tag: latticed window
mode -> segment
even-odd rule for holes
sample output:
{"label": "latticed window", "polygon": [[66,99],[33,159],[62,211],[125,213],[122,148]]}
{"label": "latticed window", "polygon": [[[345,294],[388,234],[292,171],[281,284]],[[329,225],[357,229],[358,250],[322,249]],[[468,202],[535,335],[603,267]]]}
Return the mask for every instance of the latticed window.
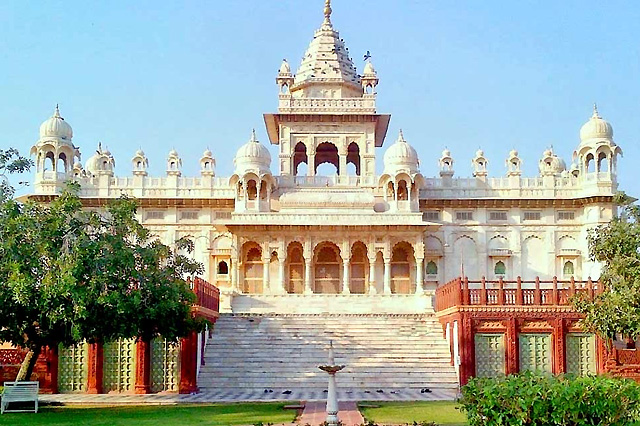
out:
{"label": "latticed window", "polygon": [[497,275],[505,275],[506,273],[506,266],[503,261],[498,261],[495,265],[494,269],[494,273]]}
{"label": "latticed window", "polygon": [[438,268],[437,264],[433,261],[429,261],[426,266],[426,274],[429,275],[437,275],[438,273]]}
{"label": "latticed window", "polygon": [[563,275],[568,276],[574,275],[574,266],[573,262],[569,261],[568,261],[564,263],[563,270]]}

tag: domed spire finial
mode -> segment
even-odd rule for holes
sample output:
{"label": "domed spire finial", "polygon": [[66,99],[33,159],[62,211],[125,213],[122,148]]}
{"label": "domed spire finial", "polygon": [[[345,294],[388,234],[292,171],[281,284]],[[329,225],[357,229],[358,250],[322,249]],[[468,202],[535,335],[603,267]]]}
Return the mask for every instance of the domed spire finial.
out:
{"label": "domed spire finial", "polygon": [[59,106],[57,103],[54,111],[54,115],[53,116],[57,118],[61,118],[59,110]]}
{"label": "domed spire finial", "polygon": [[250,142],[257,143],[259,143],[258,142],[257,138],[255,129],[256,128],[252,129],[252,133],[251,137]]}
{"label": "domed spire finial", "polygon": [[599,115],[598,108],[597,110],[597,105],[595,102],[593,105],[593,113],[592,117],[595,118],[602,118]]}
{"label": "domed spire finial", "polygon": [[324,23],[329,24],[330,24],[330,18],[332,13],[331,2],[330,0],[325,0],[324,15]]}
{"label": "domed spire finial", "polygon": [[396,141],[406,143],[406,140],[404,138],[402,129],[399,129],[399,133],[398,140]]}

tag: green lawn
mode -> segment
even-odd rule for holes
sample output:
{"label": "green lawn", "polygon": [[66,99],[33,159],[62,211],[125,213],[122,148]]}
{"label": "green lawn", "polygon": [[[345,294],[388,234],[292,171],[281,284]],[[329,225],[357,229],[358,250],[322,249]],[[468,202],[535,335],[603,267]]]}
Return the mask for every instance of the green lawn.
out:
{"label": "green lawn", "polygon": [[102,408],[63,407],[55,408],[43,407],[38,414],[28,413],[6,413],[0,417],[0,425],[59,426],[74,425],[108,426],[144,426],[167,425],[177,426],[186,425],[250,425],[258,422],[269,423],[292,422],[296,414],[294,410],[283,410],[284,404],[277,403],[184,405],[172,406],[126,406]]}
{"label": "green lawn", "polygon": [[[381,402],[359,403],[366,406],[361,408],[361,411],[366,420],[371,420],[379,424],[404,424],[416,422],[428,421],[443,425],[456,425],[463,426],[467,425],[466,417],[461,411],[456,408],[457,404],[451,401],[421,401],[419,402]],[[369,408],[365,405],[379,406],[379,408]]]}

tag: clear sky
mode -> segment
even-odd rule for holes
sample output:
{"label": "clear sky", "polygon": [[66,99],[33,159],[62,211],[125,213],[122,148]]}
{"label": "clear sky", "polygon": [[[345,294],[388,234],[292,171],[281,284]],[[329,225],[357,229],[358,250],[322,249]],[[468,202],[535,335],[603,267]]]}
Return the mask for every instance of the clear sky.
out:
{"label": "clear sky", "polygon": [[[294,71],[322,18],[323,0],[141,1],[42,1],[0,0],[0,148],[17,147],[25,154],[37,139],[39,124],[50,116],[56,103],[74,130],[74,144],[80,147],[85,162],[101,140],[116,156],[116,175],[131,175],[130,159],[140,146],[148,154],[152,175],[164,174],[167,152],[175,146],[184,161],[184,175],[197,175],[199,157],[208,146],[216,156],[218,175],[231,175],[235,150],[248,140],[254,126],[261,141],[268,143],[261,114],[277,110],[276,74],[282,59],[287,57]],[[640,4],[636,1],[519,1],[333,0],[333,23],[343,37],[360,72],[364,66],[363,55],[368,49],[381,80],[378,90],[378,111],[393,114],[384,148],[395,140],[399,127],[421,157],[421,170],[426,177],[437,175],[437,160],[445,146],[452,151],[457,176],[471,176],[471,159],[479,146],[485,150],[491,176],[504,176],[507,152],[517,148],[524,162],[525,175],[534,176],[543,150],[550,145],[570,165],[572,152],[579,143],[578,132],[597,102],[601,115],[611,122],[625,157],[619,162],[620,187],[636,197],[640,151]]]}

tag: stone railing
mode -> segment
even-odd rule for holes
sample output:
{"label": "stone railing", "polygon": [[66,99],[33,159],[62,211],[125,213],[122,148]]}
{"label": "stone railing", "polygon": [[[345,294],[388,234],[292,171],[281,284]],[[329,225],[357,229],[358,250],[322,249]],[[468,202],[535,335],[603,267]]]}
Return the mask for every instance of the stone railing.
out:
{"label": "stone railing", "polygon": [[220,301],[220,291],[216,286],[198,277],[194,277],[193,279],[189,278],[188,282],[196,296],[195,311],[208,319],[214,319],[219,315]]}
{"label": "stone railing", "polygon": [[523,281],[519,278],[515,281],[491,281],[483,279],[478,281],[470,281],[466,278],[456,278],[436,290],[436,311],[441,311],[452,307],[473,306],[562,306],[569,305],[571,296],[580,292],[586,292],[591,298],[600,289],[599,285],[590,280],[578,282],[574,280],[560,281],[556,278],[549,281],[542,281],[538,278],[533,281]]}
{"label": "stone railing", "polygon": [[281,95],[279,101],[278,111],[283,114],[308,113],[334,113],[338,114],[351,113],[375,114],[376,110],[376,104],[375,95],[365,95],[361,98],[340,98],[336,99],[330,98],[294,98],[290,95]]}

